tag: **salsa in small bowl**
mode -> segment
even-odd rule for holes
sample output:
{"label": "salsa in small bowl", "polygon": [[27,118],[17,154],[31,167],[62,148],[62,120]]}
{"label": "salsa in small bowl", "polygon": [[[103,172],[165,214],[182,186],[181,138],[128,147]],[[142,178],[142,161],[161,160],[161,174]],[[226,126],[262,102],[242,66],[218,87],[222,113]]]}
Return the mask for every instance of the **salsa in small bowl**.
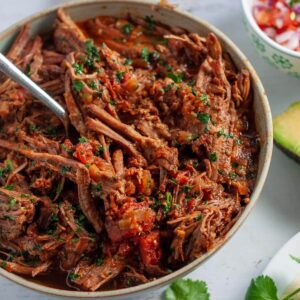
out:
{"label": "salsa in small bowl", "polygon": [[266,60],[276,68],[285,72],[286,73],[300,78],[300,3],[296,0],[242,0],[242,4],[244,13],[244,22],[248,33],[256,49],[262,56]]}

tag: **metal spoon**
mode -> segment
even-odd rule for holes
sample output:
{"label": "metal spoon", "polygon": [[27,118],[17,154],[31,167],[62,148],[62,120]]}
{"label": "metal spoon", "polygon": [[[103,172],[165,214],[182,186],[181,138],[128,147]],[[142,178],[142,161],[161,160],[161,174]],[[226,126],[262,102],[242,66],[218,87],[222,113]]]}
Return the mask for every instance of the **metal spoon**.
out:
{"label": "metal spoon", "polygon": [[62,106],[35,83],[12,63],[2,54],[0,52],[0,71],[30,92],[34,96],[39,100],[53,112],[63,123],[66,127],[67,121],[67,116],[66,112]]}

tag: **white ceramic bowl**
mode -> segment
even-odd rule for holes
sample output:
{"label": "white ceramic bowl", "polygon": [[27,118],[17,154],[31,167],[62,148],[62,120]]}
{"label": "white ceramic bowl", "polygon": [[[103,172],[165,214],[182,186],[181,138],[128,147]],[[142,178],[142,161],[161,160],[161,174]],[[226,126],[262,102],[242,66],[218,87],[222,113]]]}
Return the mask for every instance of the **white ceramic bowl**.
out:
{"label": "white ceramic bowl", "polygon": [[300,53],[289,49],[279,44],[270,38],[260,29],[255,20],[252,12],[254,0],[242,0],[242,5],[244,16],[244,23],[248,34],[250,38],[256,49],[262,57],[277,69],[282,71],[290,75],[300,78]]}
{"label": "white ceramic bowl", "polygon": [[[214,32],[219,38],[222,43],[223,47],[230,55],[238,68],[247,68],[251,75],[254,102],[253,106],[254,110],[256,126],[260,136],[261,142],[261,149],[259,157],[259,167],[256,185],[251,196],[251,200],[238,220],[221,242],[207,253],[184,267],[166,276],[145,284],[134,287],[118,290],[94,292],[85,292],[61,290],[38,283],[27,280],[19,276],[8,272],[0,268],[0,274],[17,283],[35,290],[49,294],[70,297],[112,299],[132,299],[138,296],[145,300],[154,291],[158,290],[172,281],[189,273],[201,264],[220,248],[237,230],[252,210],[258,198],[264,184],[270,164],[273,143],[272,126],[272,119],[267,97],[260,80],[252,66],[242,52],[237,48],[233,42],[220,31],[208,23],[180,10],[163,8],[153,9],[153,5],[158,3],[151,0],[97,0],[83,0],[61,5],[76,20],[82,20],[101,15],[124,16],[130,12],[133,16],[142,16],[153,15],[154,19],[166,24],[173,26],[180,26],[192,32],[195,32],[205,36],[210,32]],[[4,32],[0,34],[0,52],[6,52],[19,31],[20,27],[26,23],[30,23],[31,33],[35,34],[50,31],[53,27],[57,7],[42,12],[28,18],[14,25]]]}

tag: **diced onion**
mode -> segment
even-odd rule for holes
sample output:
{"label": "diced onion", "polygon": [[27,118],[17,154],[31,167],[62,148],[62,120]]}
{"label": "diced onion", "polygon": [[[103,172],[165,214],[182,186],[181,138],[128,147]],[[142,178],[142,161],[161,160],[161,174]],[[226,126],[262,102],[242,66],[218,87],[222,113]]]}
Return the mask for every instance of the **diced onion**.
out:
{"label": "diced onion", "polygon": [[291,31],[286,31],[280,34],[276,35],[275,40],[277,42],[281,44],[286,42],[290,39],[291,39],[295,32]]}

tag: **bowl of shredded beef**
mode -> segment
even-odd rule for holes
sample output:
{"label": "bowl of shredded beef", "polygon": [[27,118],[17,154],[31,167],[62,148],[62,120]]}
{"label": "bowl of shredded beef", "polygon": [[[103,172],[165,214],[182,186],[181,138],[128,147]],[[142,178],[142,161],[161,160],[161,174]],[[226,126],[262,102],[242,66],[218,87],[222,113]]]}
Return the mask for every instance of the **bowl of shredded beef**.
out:
{"label": "bowl of shredded beef", "polygon": [[178,277],[189,273],[217,250],[235,233],[252,209],[262,189],[270,163],[272,147],[272,127],[270,110],[262,84],[249,62],[236,46],[221,32],[209,24],[175,8],[158,6],[151,1],[86,1],[69,4],[40,13],[15,25],[0,35],[0,51],[63,106],[68,114],[68,131],[57,117],[24,89],[0,73],[0,274],[18,283],[39,291],[57,295],[76,297],[114,297],[131,296],[163,286]]}

